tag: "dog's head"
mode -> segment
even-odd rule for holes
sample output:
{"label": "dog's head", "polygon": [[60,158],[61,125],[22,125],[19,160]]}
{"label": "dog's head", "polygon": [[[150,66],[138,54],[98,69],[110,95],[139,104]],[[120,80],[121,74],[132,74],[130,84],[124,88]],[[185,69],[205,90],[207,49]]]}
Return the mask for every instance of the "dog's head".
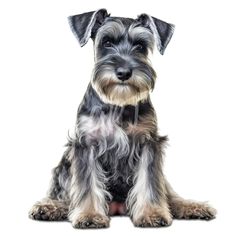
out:
{"label": "dog's head", "polygon": [[136,105],[139,101],[147,99],[150,91],[154,88],[156,74],[150,63],[148,55],[152,52],[156,45],[160,53],[163,54],[167,45],[169,42],[173,33],[174,26],[165,22],[150,16],[146,14],[142,14],[136,19],[117,17],[111,17],[104,8],[99,10],[69,17],[69,20],[72,30],[75,34],[81,46],[84,46],[91,37],[94,41],[95,65],[91,84],[100,97],[104,102],[121,106],[126,105]]}

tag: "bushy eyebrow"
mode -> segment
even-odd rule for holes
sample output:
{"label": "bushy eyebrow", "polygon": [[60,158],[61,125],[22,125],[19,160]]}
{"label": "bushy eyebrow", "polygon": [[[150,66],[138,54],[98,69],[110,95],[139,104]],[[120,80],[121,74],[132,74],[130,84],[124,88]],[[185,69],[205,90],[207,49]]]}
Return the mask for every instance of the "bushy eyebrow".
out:
{"label": "bushy eyebrow", "polygon": [[120,38],[121,36],[125,34],[125,28],[122,23],[114,21],[115,22],[111,21],[112,22],[108,22],[99,29],[96,39],[97,41],[101,41],[104,37],[109,37],[116,40]]}
{"label": "bushy eyebrow", "polygon": [[129,32],[128,30],[129,37],[132,42],[144,42],[149,48],[153,48],[154,46],[154,37],[152,33],[147,29],[143,27],[139,26],[140,27],[130,27]]}

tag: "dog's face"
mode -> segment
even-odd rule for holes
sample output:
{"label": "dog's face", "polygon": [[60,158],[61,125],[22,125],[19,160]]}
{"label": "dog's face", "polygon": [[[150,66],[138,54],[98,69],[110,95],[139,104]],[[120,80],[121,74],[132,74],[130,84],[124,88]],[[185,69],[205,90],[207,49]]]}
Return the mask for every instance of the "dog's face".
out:
{"label": "dog's face", "polygon": [[92,86],[104,102],[121,106],[128,105],[136,105],[139,101],[147,99],[150,91],[154,88],[156,74],[149,60],[149,56],[152,52],[156,44],[159,51],[163,54],[166,47],[173,33],[173,25],[164,22],[145,14],[140,15],[137,19],[124,18],[118,17],[110,17],[104,8],[95,12],[90,12],[75,16],[69,18],[72,29],[75,33],[82,47],[87,42],[90,37],[94,40],[95,63],[94,70],[91,82]]}
{"label": "dog's face", "polygon": [[148,53],[153,50],[154,44],[154,38],[152,33],[147,29],[141,26],[139,22],[131,19],[113,18],[108,18],[99,29],[95,38],[95,66],[92,81],[93,86],[103,100],[116,105],[137,104],[137,102],[148,97],[148,93],[154,86],[156,75],[148,60]]}

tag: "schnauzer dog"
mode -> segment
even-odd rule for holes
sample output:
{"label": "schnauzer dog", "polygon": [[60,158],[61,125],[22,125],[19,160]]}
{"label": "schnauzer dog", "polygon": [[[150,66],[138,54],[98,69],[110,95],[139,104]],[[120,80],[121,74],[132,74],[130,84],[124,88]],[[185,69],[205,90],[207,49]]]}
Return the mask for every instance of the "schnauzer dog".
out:
{"label": "schnauzer dog", "polygon": [[59,164],[53,171],[53,176],[47,197],[33,206],[29,214],[30,218],[37,220],[46,220],[50,221],[69,220],[75,228],[101,228],[109,226],[109,215],[129,215],[135,226],[144,227],[158,227],[171,225],[173,218],[180,219],[201,219],[208,220],[215,217],[216,211],[205,203],[195,202],[183,199],[174,192],[163,173],[162,166],[164,149],[167,137],[158,135],[157,121],[156,116],[149,94],[154,88],[156,74],[148,58],[155,46],[162,55],[172,36],[175,26],[143,13],[136,19],[117,17],[111,17],[104,8],[96,11],[69,17],[70,26],[81,46],[84,46],[91,37],[94,43],[95,64],[92,77],[83,100],[78,109],[75,133],[73,137],[69,137],[66,150]]}

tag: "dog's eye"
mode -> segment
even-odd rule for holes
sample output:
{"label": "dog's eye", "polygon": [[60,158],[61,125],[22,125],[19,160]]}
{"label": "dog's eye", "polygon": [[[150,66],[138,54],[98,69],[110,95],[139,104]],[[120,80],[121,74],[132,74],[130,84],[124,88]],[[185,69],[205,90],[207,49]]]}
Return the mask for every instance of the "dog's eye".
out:
{"label": "dog's eye", "polygon": [[108,40],[104,42],[103,45],[106,49],[107,48],[112,47],[112,43]]}
{"label": "dog's eye", "polygon": [[144,48],[142,44],[138,44],[134,46],[136,47],[135,48],[138,50],[142,50]]}

